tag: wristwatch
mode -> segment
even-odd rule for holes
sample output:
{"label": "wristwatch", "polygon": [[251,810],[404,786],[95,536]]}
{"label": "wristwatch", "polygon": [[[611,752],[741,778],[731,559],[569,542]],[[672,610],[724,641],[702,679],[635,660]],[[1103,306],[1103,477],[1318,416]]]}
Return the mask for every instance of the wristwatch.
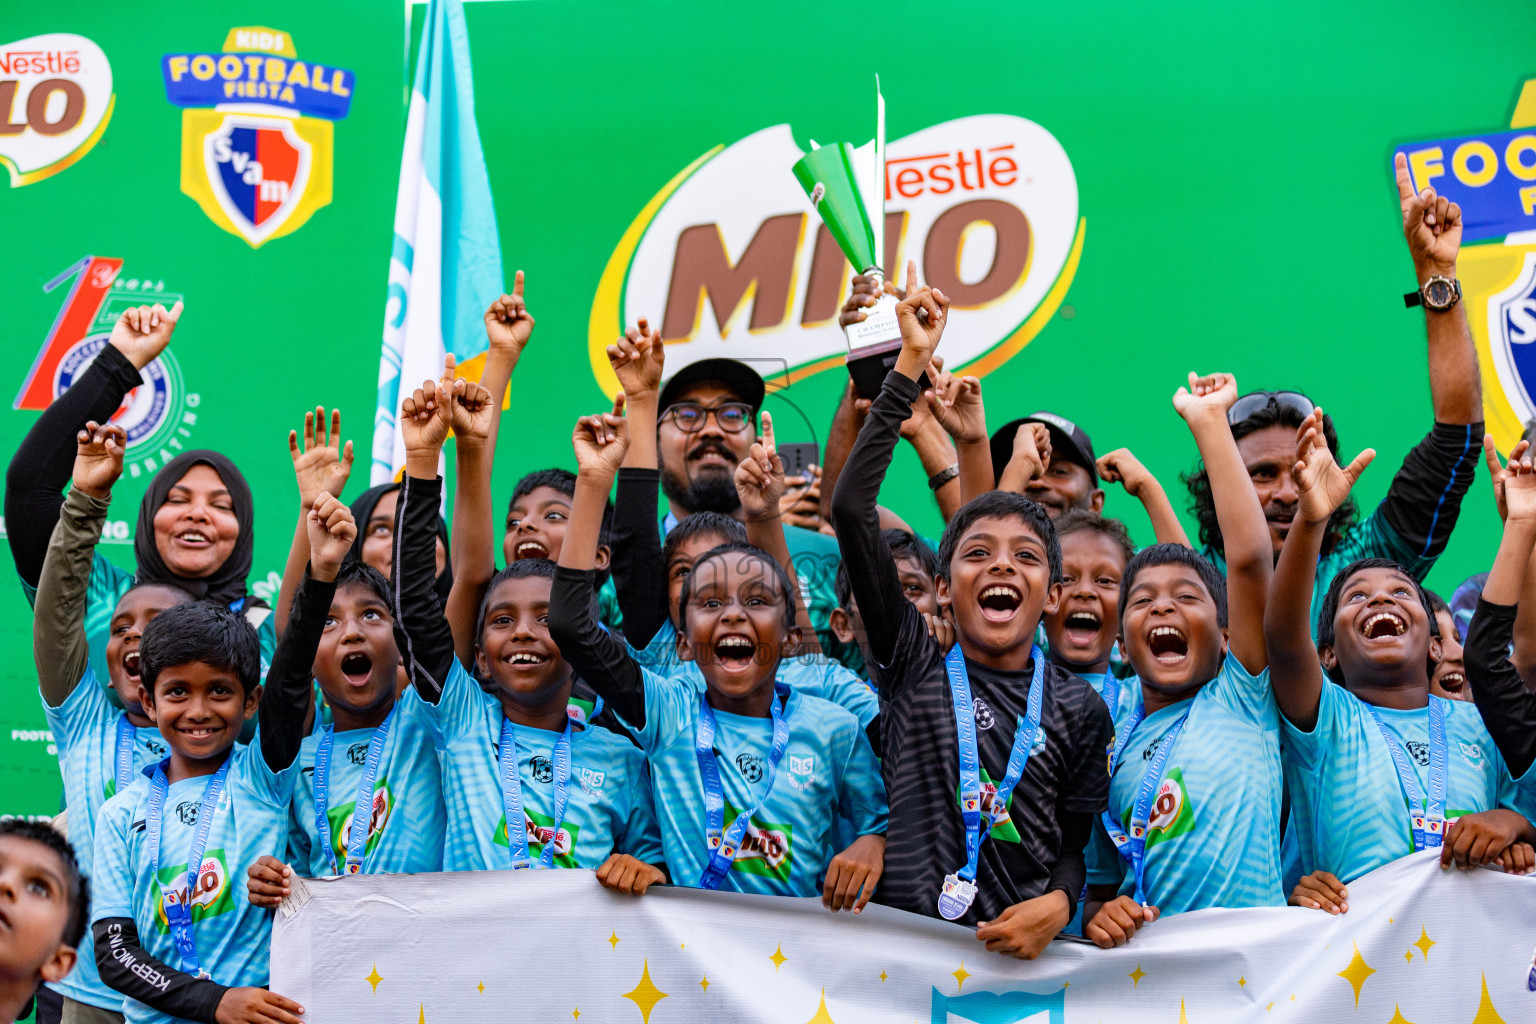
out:
{"label": "wristwatch", "polygon": [[1420,289],[1404,295],[1405,306],[1409,308],[1421,305],[1432,311],[1443,312],[1455,306],[1462,299],[1462,291],[1459,280],[1445,277],[1441,275],[1434,275],[1429,278]]}
{"label": "wristwatch", "polygon": [[957,478],[960,474],[959,464],[952,464],[931,476],[928,482],[930,489],[936,491],[951,480]]}

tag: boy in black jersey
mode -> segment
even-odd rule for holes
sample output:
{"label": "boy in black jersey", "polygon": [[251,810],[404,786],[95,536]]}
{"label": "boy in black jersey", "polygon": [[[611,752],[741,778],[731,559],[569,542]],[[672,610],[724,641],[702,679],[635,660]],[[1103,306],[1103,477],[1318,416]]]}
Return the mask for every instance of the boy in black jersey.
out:
{"label": "boy in black jersey", "polygon": [[[917,381],[927,369],[945,323],[949,301],[940,292],[918,287],[910,264],[907,297],[897,308],[904,344],[848,460],[866,471],[840,477],[833,498],[833,520],[881,683],[882,768],[891,803],[885,873],[877,899],[891,906],[972,924],[988,949],[1031,960],[1071,918],[1085,878],[1082,850],[1108,793],[1103,756],[1113,728],[1103,703],[1084,681],[1047,663],[1031,641],[1043,613],[1055,610],[1060,598],[1060,554],[1053,525],[1041,508],[1021,495],[992,491],[968,503],[951,521],[941,541],[938,599],[952,610],[962,671],[953,687],[944,654],[905,595],[890,551],[880,532],[875,502],[903,422],[920,396]],[[978,795],[960,765],[964,734],[975,737]],[[968,817],[977,855],[969,856]],[[975,795],[962,810],[963,789]],[[999,796],[1013,774],[1019,782]],[[1025,756],[1021,771],[1008,770]],[[962,719],[957,704],[972,711]]]}

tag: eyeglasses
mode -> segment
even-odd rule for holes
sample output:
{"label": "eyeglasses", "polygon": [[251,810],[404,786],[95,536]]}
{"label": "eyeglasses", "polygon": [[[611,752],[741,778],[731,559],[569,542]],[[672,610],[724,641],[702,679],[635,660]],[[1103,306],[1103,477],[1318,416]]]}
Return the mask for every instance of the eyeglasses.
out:
{"label": "eyeglasses", "polygon": [[671,405],[662,416],[663,420],[671,418],[682,432],[693,433],[702,429],[712,413],[721,430],[731,434],[738,433],[753,422],[754,410],[748,403],[729,402],[706,406],[697,403],[685,402]]}
{"label": "eyeglasses", "polygon": [[1227,415],[1229,425],[1236,426],[1257,414],[1273,408],[1279,411],[1290,411],[1304,419],[1314,411],[1315,405],[1306,395],[1292,391],[1255,391],[1242,396],[1234,402]]}

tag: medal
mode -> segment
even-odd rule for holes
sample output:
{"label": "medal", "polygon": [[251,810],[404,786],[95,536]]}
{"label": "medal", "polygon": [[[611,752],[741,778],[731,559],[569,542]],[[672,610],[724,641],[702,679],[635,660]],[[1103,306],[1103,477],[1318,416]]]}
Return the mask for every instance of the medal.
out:
{"label": "medal", "polygon": [[956,873],[950,873],[945,879],[937,903],[938,912],[943,919],[952,921],[957,920],[969,910],[979,890],[974,883],[960,878]]}

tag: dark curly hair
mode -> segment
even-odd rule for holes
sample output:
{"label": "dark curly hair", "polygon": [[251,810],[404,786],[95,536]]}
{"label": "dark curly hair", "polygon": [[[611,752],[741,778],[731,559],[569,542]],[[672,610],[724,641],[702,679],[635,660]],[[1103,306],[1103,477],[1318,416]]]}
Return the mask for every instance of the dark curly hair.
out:
{"label": "dark curly hair", "polygon": [[[1190,500],[1187,508],[1197,519],[1200,542],[1205,549],[1219,553],[1224,552],[1224,541],[1217,518],[1214,500],[1207,471],[1202,462],[1193,472],[1180,475],[1189,492]],[[1294,432],[1303,423],[1303,417],[1294,410],[1272,404],[1231,427],[1234,439],[1238,440],[1272,426],[1283,426]],[[1358,514],[1357,506],[1352,495],[1331,516],[1321,549],[1325,555],[1345,536]],[[1324,440],[1336,460],[1339,456],[1339,443],[1332,418],[1324,412],[1322,423]]]}

